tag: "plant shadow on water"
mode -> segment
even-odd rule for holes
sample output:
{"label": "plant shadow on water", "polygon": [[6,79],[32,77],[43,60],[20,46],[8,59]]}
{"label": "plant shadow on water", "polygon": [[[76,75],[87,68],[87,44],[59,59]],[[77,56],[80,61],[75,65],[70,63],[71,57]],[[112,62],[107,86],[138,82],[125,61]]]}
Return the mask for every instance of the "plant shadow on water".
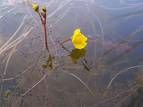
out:
{"label": "plant shadow on water", "polygon": [[[12,10],[0,13],[0,24],[4,26],[0,26],[0,107],[142,107],[143,93],[143,75],[142,71],[143,67],[142,54],[142,45],[143,41],[142,34],[142,26],[138,28],[133,27],[131,31],[132,27],[126,31],[120,27],[126,26],[126,21],[131,23],[134,20],[126,20],[134,17],[129,11],[126,6],[127,13],[120,8],[111,8],[98,4],[98,0],[94,5],[93,0],[89,0],[89,2],[82,0],[75,2],[71,0],[66,0],[54,2],[52,1],[41,3],[49,6],[48,23],[48,29],[49,41],[48,41],[50,53],[43,49],[43,34],[40,27],[42,25],[36,20],[39,20],[37,16],[29,8],[21,9],[21,5],[14,8],[10,6],[9,7],[17,10]],[[89,36],[88,46],[83,49],[74,49],[71,43],[61,44],[60,43],[70,36],[73,31],[76,27],[81,27],[81,30]],[[135,15],[140,15],[140,9],[136,9],[139,5],[134,5],[133,9],[135,9]],[[13,20],[16,14],[18,21]],[[3,17],[7,17],[5,21]],[[0,8],[4,9],[4,7],[0,7]],[[24,13],[28,11],[30,13]],[[12,19],[12,22],[8,21]],[[119,32],[121,28],[122,32]],[[70,35],[65,37],[64,35]]]}

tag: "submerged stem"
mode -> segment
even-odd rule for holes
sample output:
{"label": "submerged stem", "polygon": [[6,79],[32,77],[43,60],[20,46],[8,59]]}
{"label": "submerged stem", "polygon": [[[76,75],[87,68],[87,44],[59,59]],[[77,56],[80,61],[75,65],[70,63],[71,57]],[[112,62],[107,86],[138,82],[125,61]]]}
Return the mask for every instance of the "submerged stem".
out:
{"label": "submerged stem", "polygon": [[75,74],[64,71],[63,72],[73,77],[78,80],[79,80],[80,83],[84,86],[85,86],[85,87],[89,92],[91,95],[95,96],[94,92],[88,87],[88,85],[77,76]]}
{"label": "submerged stem", "polygon": [[48,73],[43,76],[42,77],[38,82],[37,82],[30,88],[24,93],[21,95],[22,97],[26,95],[28,93],[34,88],[42,82],[48,75]]}

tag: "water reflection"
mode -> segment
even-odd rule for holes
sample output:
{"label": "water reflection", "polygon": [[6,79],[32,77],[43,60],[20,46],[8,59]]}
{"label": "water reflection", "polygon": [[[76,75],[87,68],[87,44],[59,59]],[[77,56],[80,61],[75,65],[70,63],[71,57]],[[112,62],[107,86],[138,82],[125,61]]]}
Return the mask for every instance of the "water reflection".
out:
{"label": "water reflection", "polygon": [[69,56],[70,56],[73,62],[73,63],[77,63],[78,60],[84,57],[85,57],[86,51],[86,49],[73,49],[70,54]]}

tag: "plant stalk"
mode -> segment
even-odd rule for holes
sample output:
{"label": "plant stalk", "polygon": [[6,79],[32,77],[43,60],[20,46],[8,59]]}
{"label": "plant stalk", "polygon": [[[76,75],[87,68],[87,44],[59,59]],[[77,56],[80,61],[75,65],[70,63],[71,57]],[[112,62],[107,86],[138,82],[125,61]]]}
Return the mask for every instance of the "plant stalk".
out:
{"label": "plant stalk", "polygon": [[39,15],[41,20],[44,33],[45,45],[46,48],[49,53],[50,53],[48,45],[48,36],[46,24],[46,15],[43,17],[40,13],[39,11],[38,13]]}

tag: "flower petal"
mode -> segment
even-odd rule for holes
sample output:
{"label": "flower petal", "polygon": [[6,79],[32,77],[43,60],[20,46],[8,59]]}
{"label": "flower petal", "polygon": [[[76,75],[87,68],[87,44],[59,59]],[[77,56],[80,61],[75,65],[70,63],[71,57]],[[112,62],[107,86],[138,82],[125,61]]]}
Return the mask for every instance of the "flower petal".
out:
{"label": "flower petal", "polygon": [[77,49],[82,49],[86,47],[87,45],[87,43],[85,42],[81,44],[74,44],[74,47]]}
{"label": "flower petal", "polygon": [[80,28],[77,28],[74,32],[74,34],[79,34],[80,32]]}
{"label": "flower petal", "polygon": [[79,28],[77,28],[74,32],[73,36],[71,37],[72,41],[73,44],[76,49],[81,49],[86,48],[84,47],[88,44],[86,42],[88,38],[83,34],[81,33]]}
{"label": "flower petal", "polygon": [[81,37],[82,36],[83,41],[87,41],[88,38],[84,35],[82,33]]}

